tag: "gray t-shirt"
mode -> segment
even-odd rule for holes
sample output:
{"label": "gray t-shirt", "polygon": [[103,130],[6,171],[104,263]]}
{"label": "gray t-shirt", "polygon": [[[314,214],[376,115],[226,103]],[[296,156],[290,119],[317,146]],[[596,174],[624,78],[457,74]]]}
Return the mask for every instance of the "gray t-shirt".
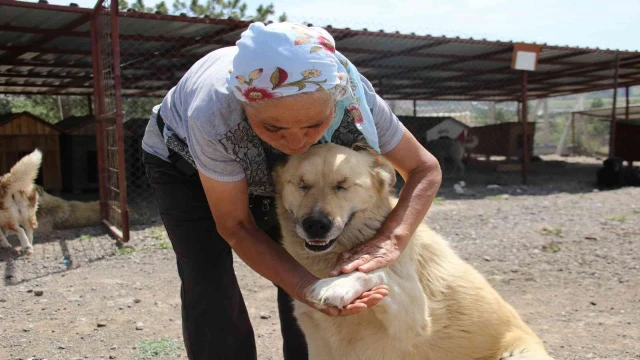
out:
{"label": "gray t-shirt", "polygon": [[[269,158],[276,150],[261,141],[251,129],[247,122],[240,102],[228,88],[226,81],[237,47],[233,46],[215,50],[198,61],[191,67],[174,88],[167,93],[160,106],[154,107],[142,143],[142,148],[146,151],[168,161],[167,146],[184,156],[203,174],[218,181],[231,182],[247,178],[250,194],[273,196],[273,187],[271,183]],[[385,102],[375,92],[370,82],[361,76],[365,91],[366,102],[372,112],[378,135],[381,153],[389,152],[397,146],[404,132],[404,127]],[[332,142],[347,146],[356,141],[359,134],[349,114],[345,113],[342,123],[333,135]],[[165,123],[164,138],[160,133],[156,121],[158,108]]]}

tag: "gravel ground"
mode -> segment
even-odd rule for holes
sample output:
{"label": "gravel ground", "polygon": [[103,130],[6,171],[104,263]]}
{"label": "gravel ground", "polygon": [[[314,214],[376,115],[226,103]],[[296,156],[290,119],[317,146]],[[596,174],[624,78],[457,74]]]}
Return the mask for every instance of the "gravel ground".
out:
{"label": "gravel ground", "polygon": [[[545,159],[546,168],[534,165],[530,186],[509,185],[519,174],[505,174],[499,179],[482,174],[468,177],[464,194],[456,194],[450,181],[446,181],[426,220],[429,225],[449,239],[459,254],[479,269],[543,340],[555,359],[640,359],[640,188],[627,188],[603,192],[594,191],[591,182],[596,161]],[[133,229],[130,247],[117,248],[113,240],[99,227],[37,235],[34,255],[28,259],[6,251],[0,253],[0,344],[0,359],[186,359],[181,337],[179,286],[174,256],[163,229],[156,224]],[[236,259],[236,269],[255,330],[259,359],[281,359],[281,342],[274,287]]]}

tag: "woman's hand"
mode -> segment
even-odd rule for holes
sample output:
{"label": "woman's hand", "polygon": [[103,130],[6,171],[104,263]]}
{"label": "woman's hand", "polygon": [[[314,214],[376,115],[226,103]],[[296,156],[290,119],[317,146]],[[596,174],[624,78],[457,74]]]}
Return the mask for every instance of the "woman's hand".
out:
{"label": "woman's hand", "polygon": [[349,250],[342,253],[338,258],[335,268],[330,272],[330,276],[337,276],[341,273],[350,273],[356,270],[364,272],[370,272],[379,268],[386,267],[394,263],[400,257],[401,250],[396,240],[393,236],[379,234],[369,240]]}
{"label": "woman's hand", "polygon": [[376,305],[385,297],[389,295],[389,288],[384,285],[377,286],[363,293],[349,304],[342,309],[335,307],[320,306],[318,303],[309,298],[313,287],[320,279],[313,277],[298,286],[298,290],[292,296],[298,300],[313,308],[318,310],[329,316],[348,316],[357,314]]}

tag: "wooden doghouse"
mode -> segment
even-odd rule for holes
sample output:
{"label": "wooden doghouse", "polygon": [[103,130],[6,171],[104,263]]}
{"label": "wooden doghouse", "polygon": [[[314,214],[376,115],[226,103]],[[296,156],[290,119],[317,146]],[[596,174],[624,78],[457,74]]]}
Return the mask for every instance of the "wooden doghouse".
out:
{"label": "wooden doghouse", "polygon": [[[514,157],[523,157],[523,127],[521,123],[517,122],[501,123],[469,128],[468,136],[476,136],[479,141],[478,145],[470,152],[474,154],[489,156],[504,156],[508,159]],[[533,154],[533,148],[535,129],[535,122],[527,122],[527,141],[530,155]]]}
{"label": "wooden doghouse", "polygon": [[60,136],[61,166],[63,186],[64,190],[78,193],[87,190],[95,190],[99,189],[98,178],[97,153],[95,119],[92,115],[85,116],[74,116],[66,118],[55,125],[63,132]]}
{"label": "wooden doghouse", "polygon": [[614,155],[630,162],[636,161],[640,161],[640,123],[636,122],[618,121],[616,124],[616,135],[614,147]]}
{"label": "wooden doghouse", "polygon": [[469,126],[451,117],[424,117],[398,116],[399,119],[403,124],[414,136],[420,143],[424,145],[428,142],[444,137],[463,140],[466,132],[469,128]]}
{"label": "wooden doghouse", "polygon": [[54,193],[60,193],[62,186],[59,138],[61,131],[55,126],[41,118],[28,112],[12,113],[0,115],[0,174],[6,174],[16,162],[25,155],[30,153],[37,148],[43,153],[43,160],[41,169],[36,183],[41,185],[48,191]]}
{"label": "wooden doghouse", "polygon": [[[98,178],[96,132],[95,120],[93,116],[68,117],[56,124],[64,133],[61,137],[62,168],[64,189],[68,191],[78,192],[99,189]],[[123,123],[124,133],[126,179],[127,187],[132,188],[143,187],[147,185],[147,181],[144,167],[141,161],[141,143],[148,119],[129,119]]]}

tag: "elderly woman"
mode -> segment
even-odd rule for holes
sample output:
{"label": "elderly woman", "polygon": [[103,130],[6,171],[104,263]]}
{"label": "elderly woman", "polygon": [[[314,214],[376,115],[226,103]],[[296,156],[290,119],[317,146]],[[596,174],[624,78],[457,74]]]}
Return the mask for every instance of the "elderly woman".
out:
{"label": "elderly woman", "polygon": [[[278,286],[278,303],[285,359],[307,359],[306,342],[293,316],[291,297],[306,303],[307,291],[318,280],[297,262],[278,244],[279,230],[273,204],[274,188],[270,174],[275,163],[283,156],[302,153],[315,144],[328,141],[349,147],[362,139],[389,160],[405,180],[398,204],[375,237],[363,245],[343,255],[331,275],[356,271],[368,272],[389,265],[399,257],[410,237],[424,217],[440,185],[441,175],[438,163],[403,126],[370,84],[345,57],[335,50],[334,39],[324,30],[291,23],[270,24],[252,23],[235,46],[215,50],[195,63],[153,112],[143,140],[144,158],[147,174],[175,252],[181,284],[183,334],[189,359],[256,359],[256,351],[253,331],[233,268],[232,249],[249,267]],[[322,309],[329,316],[350,316],[376,305],[389,291],[384,285],[366,292],[344,309]]]}

